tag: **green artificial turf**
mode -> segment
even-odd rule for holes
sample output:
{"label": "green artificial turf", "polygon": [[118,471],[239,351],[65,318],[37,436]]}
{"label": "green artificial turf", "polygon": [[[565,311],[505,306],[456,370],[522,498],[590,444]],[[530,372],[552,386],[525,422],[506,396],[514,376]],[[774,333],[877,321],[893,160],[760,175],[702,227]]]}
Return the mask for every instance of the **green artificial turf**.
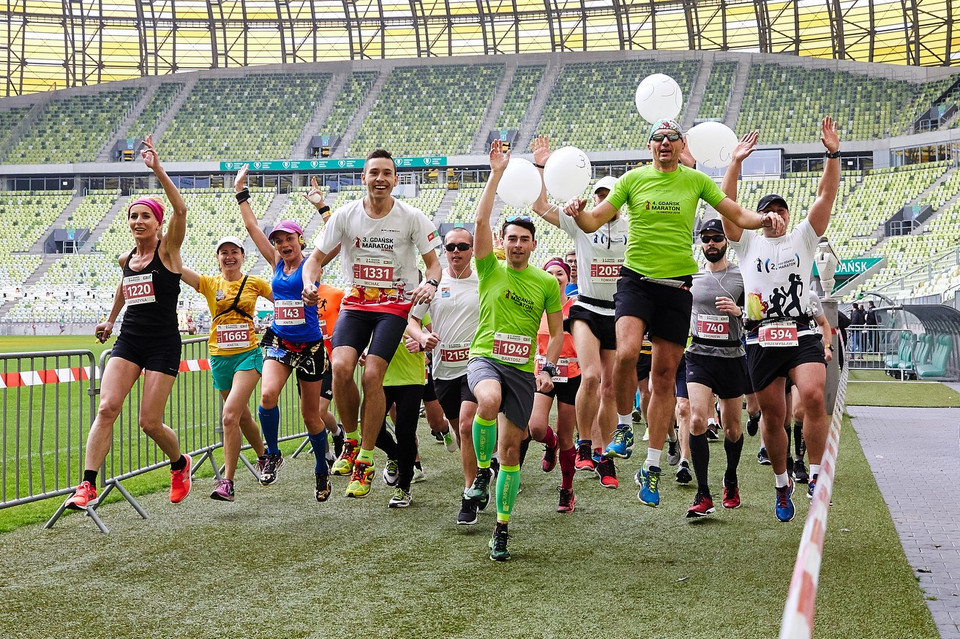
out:
{"label": "green artificial turf", "polygon": [[845,404],[857,406],[934,407],[960,407],[960,394],[942,383],[912,380],[899,381],[878,370],[851,370]]}

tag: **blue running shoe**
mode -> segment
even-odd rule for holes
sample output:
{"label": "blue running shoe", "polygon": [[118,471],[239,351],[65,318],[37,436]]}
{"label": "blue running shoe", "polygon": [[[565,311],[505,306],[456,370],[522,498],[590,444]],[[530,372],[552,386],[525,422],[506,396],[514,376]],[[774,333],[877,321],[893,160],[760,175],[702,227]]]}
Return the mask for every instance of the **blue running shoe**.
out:
{"label": "blue running shoe", "polygon": [[631,427],[626,425],[620,425],[614,433],[612,441],[606,448],[604,454],[605,458],[616,458],[629,459],[631,455],[634,442],[634,435]]}
{"label": "blue running shoe", "polygon": [[661,475],[660,467],[651,466],[649,469],[640,468],[638,472],[638,478],[641,482],[640,490],[638,493],[638,498],[641,503],[653,507],[657,507],[660,502],[660,498],[658,486]]}
{"label": "blue running shoe", "polygon": [[788,522],[792,520],[795,514],[795,507],[791,498],[794,488],[794,483],[792,479],[788,479],[788,485],[784,487],[776,489],[777,496],[775,509],[778,520],[782,522]]}

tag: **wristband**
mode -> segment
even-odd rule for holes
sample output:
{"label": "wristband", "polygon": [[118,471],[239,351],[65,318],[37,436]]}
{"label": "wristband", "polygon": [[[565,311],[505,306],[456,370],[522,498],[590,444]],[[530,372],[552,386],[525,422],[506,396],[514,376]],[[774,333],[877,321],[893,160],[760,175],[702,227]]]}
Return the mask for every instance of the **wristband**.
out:
{"label": "wristband", "polygon": [[424,283],[429,284],[437,288],[439,287],[439,283],[438,281],[434,279],[430,279]]}
{"label": "wristband", "polygon": [[545,167],[544,165],[533,163],[534,166],[539,169],[544,169]]}
{"label": "wristband", "polygon": [[248,201],[250,198],[250,193],[248,188],[245,188],[241,191],[236,193],[237,204],[241,204]]}
{"label": "wristband", "polygon": [[840,154],[839,150],[833,153],[827,153],[826,152],[825,157],[829,159],[835,159],[840,158],[841,154]]}

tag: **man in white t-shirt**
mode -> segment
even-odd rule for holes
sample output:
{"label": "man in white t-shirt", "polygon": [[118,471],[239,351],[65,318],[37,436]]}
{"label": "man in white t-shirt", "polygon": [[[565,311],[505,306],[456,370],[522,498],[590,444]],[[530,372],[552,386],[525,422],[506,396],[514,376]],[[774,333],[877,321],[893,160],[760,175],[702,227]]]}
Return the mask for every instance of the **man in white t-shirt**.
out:
{"label": "man in white t-shirt", "polygon": [[[813,494],[826,441],[828,423],[824,403],[826,366],[821,336],[812,329],[808,297],[815,250],[820,237],[825,233],[839,187],[840,169],[839,139],[833,119],[827,116],[821,124],[821,140],[827,152],[816,198],[807,215],[789,234],[768,230],[762,235],[747,231],[723,218],[723,227],[730,244],[737,253],[743,279],[746,302],[745,322],[748,366],[762,415],[763,437],[776,478],[777,496],[775,511],[779,521],[791,521],[795,511],[792,500],[793,482],[787,471],[787,440],[783,427],[786,410],[784,389],[787,376],[794,382],[805,412],[804,430],[810,462],[809,495]],[[732,162],[723,179],[722,188],[728,197],[736,199],[737,181],[742,163],[756,148],[758,132],[746,134],[734,151]],[[789,226],[790,211],[784,198],[773,193],[760,198],[758,212],[777,214]]]}
{"label": "man in white t-shirt", "polygon": [[[345,495],[362,498],[369,493],[373,472],[373,449],[385,415],[383,380],[388,365],[407,327],[407,321],[412,304],[431,302],[439,286],[441,267],[435,249],[440,243],[439,235],[432,221],[421,211],[395,199],[391,194],[398,181],[395,162],[389,152],[379,149],[368,154],[361,177],[368,194],[340,208],[329,218],[303,271],[305,303],[316,303],[316,284],[322,266],[339,246],[343,273],[348,282],[339,317],[333,333],[331,360],[334,399],[346,434],[344,451],[331,470],[333,474],[353,476]],[[359,429],[360,395],[353,376],[361,353],[367,350],[362,380],[364,397]],[[418,254],[426,265],[425,280],[419,285]]]}

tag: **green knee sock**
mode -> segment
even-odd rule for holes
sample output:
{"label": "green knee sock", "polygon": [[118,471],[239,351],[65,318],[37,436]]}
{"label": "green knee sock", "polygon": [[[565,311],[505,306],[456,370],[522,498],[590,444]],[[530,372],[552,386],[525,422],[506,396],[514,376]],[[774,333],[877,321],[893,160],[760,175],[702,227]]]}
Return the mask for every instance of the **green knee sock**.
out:
{"label": "green knee sock", "polygon": [[504,523],[508,522],[518,494],[520,483],[520,465],[509,466],[501,465],[497,481],[496,499],[497,505],[497,521]]}
{"label": "green knee sock", "polygon": [[478,463],[478,467],[483,468],[489,468],[491,459],[496,447],[496,437],[497,433],[496,420],[487,420],[475,415],[472,429],[474,448]]}

